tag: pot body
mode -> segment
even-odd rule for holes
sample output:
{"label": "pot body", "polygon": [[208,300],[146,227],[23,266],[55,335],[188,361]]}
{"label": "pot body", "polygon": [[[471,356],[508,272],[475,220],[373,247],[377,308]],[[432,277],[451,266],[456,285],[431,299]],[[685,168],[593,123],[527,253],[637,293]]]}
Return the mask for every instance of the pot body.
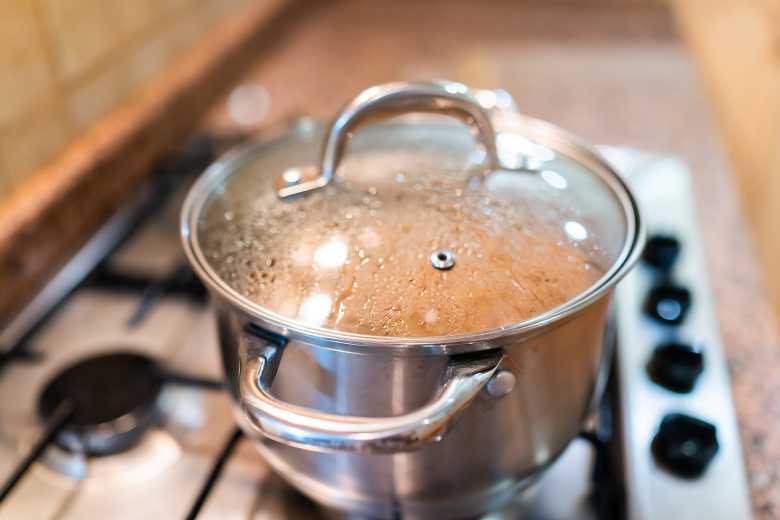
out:
{"label": "pot body", "polygon": [[[579,432],[603,383],[610,357],[604,341],[608,309],[613,287],[637,260],[644,238],[637,205],[626,184],[599,155],[557,127],[510,112],[488,114],[464,85],[440,82],[432,84],[390,84],[371,88],[358,95],[330,125],[319,163],[313,168],[296,151],[310,155],[315,136],[300,129],[287,137],[291,138],[216,162],[193,187],[182,211],[182,239],[189,260],[216,300],[221,351],[227,380],[240,424],[276,470],[303,493],[328,506],[376,518],[463,518],[502,507],[543,471]],[[259,306],[218,275],[204,250],[199,239],[202,211],[212,196],[230,189],[224,183],[234,171],[254,172],[247,181],[259,181],[257,171],[241,168],[280,145],[288,164],[261,167],[261,175],[285,172],[274,184],[272,204],[321,189],[332,183],[351,134],[365,122],[418,111],[457,116],[468,125],[486,159],[482,161],[485,179],[500,170],[513,180],[505,188],[533,180],[534,160],[568,157],[549,180],[553,190],[568,188],[579,193],[575,221],[560,222],[578,241],[589,236],[581,221],[596,235],[609,261],[600,280],[567,302],[521,322],[468,334],[413,337],[373,336],[314,326]],[[440,132],[440,127],[418,127],[425,137]],[[453,265],[439,265],[432,255],[432,268],[447,270]]]}
{"label": "pot body", "polygon": [[[467,517],[496,508],[511,500],[563,451],[569,441],[578,434],[600,389],[611,352],[604,348],[605,327],[611,290],[576,313],[523,336],[509,338],[497,347],[504,353],[498,369],[510,370],[516,380],[507,394],[493,397],[484,388],[466,407],[438,442],[426,443],[409,450],[398,449],[388,453],[344,451],[315,451],[273,440],[253,426],[252,407],[243,404],[239,384],[241,367],[258,355],[266,341],[250,331],[266,327],[226,302],[217,303],[220,343],[224,367],[240,423],[275,470],[306,495],[327,506],[373,517]],[[381,417],[399,416],[424,406],[438,390],[451,355],[418,349],[378,350],[369,354],[322,344],[293,339],[284,346],[269,392],[279,400],[313,410],[346,416]]]}

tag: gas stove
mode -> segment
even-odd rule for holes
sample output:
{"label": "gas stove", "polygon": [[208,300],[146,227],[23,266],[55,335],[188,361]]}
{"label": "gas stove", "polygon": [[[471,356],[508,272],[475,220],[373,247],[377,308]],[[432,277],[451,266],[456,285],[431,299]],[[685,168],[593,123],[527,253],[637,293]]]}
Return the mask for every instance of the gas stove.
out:
{"label": "gas stove", "polygon": [[[275,476],[236,426],[227,393],[223,391],[214,322],[203,287],[186,266],[179,244],[178,213],[187,184],[226,142],[202,136],[194,139],[161,166],[144,191],[102,228],[0,336],[0,519],[166,518],[332,518],[337,514],[319,508]],[[586,428],[536,484],[505,510],[493,512],[485,518],[531,518],[552,520],[690,518],[750,518],[750,506],[727,370],[710,299],[688,171],[677,159],[623,149],[603,148],[604,153],[625,174],[640,199],[650,236],[643,263],[622,282],[616,291],[609,347],[615,350],[614,367],[602,383],[607,388]]]}

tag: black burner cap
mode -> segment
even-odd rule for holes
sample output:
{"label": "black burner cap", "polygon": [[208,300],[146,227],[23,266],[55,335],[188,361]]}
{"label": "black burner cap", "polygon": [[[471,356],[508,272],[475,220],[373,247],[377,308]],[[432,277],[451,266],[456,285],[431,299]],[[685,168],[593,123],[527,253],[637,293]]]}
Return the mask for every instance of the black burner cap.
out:
{"label": "black burner cap", "polygon": [[74,408],[74,415],[63,432],[56,441],[66,449],[97,455],[119,452],[134,444],[156,416],[157,403],[163,384],[157,364],[153,359],[137,353],[127,352],[114,352],[85,359],[67,367],[50,381],[39,396],[38,408],[41,418],[47,421],[65,401]]}
{"label": "black burner cap", "polygon": [[671,473],[684,478],[696,478],[702,474],[716,454],[719,448],[716,426],[708,422],[688,415],[678,413],[672,413],[664,417],[652,442],[652,452],[657,462]]}

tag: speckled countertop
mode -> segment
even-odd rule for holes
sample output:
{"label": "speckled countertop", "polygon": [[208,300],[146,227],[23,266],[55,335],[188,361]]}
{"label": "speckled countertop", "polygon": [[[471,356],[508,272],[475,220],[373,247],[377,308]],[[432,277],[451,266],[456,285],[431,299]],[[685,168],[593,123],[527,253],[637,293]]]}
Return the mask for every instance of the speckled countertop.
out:
{"label": "speckled countertop", "polygon": [[[692,167],[718,317],[730,364],[732,380],[756,517],[769,518],[780,514],[780,401],[775,397],[780,386],[780,343],[735,190],[694,65],[675,34],[673,22],[662,8],[646,2],[631,2],[599,7],[579,7],[577,2],[543,7],[507,2],[453,3],[439,0],[422,3],[334,3],[316,6],[276,44],[276,50],[248,71],[241,82],[262,87],[260,127],[303,113],[326,118],[355,93],[369,84],[399,79],[450,78],[477,87],[503,87],[514,96],[521,111],[571,129],[591,142],[630,146],[679,155]],[[225,100],[207,118],[206,125],[213,129],[235,129],[236,123],[229,118]]]}

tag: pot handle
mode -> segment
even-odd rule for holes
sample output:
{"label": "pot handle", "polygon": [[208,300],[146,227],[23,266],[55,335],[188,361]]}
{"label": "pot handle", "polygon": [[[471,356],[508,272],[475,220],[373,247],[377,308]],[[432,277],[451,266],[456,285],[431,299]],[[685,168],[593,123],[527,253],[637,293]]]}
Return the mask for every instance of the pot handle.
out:
{"label": "pot handle", "polygon": [[292,197],[325,186],[331,182],[343,157],[349,137],[360,125],[408,113],[433,113],[455,117],[469,125],[486,154],[485,173],[499,169],[500,162],[497,155],[495,133],[488,114],[471,91],[463,84],[447,81],[420,83],[395,82],[371,87],[363,91],[351,101],[331,123],[321,154],[320,175],[312,180],[294,183],[281,188],[278,193],[281,198]]}
{"label": "pot handle", "polygon": [[483,354],[452,356],[446,367],[443,385],[433,399],[418,409],[400,416],[384,417],[348,416],[326,413],[287,403],[272,396],[269,390],[278,365],[280,347],[271,346],[262,354],[241,365],[239,376],[239,387],[242,406],[251,420],[251,426],[263,435],[285,444],[316,451],[342,451],[385,454],[410,451],[424,444],[441,440],[459,415],[491,379],[504,357],[502,350],[490,351]]}

